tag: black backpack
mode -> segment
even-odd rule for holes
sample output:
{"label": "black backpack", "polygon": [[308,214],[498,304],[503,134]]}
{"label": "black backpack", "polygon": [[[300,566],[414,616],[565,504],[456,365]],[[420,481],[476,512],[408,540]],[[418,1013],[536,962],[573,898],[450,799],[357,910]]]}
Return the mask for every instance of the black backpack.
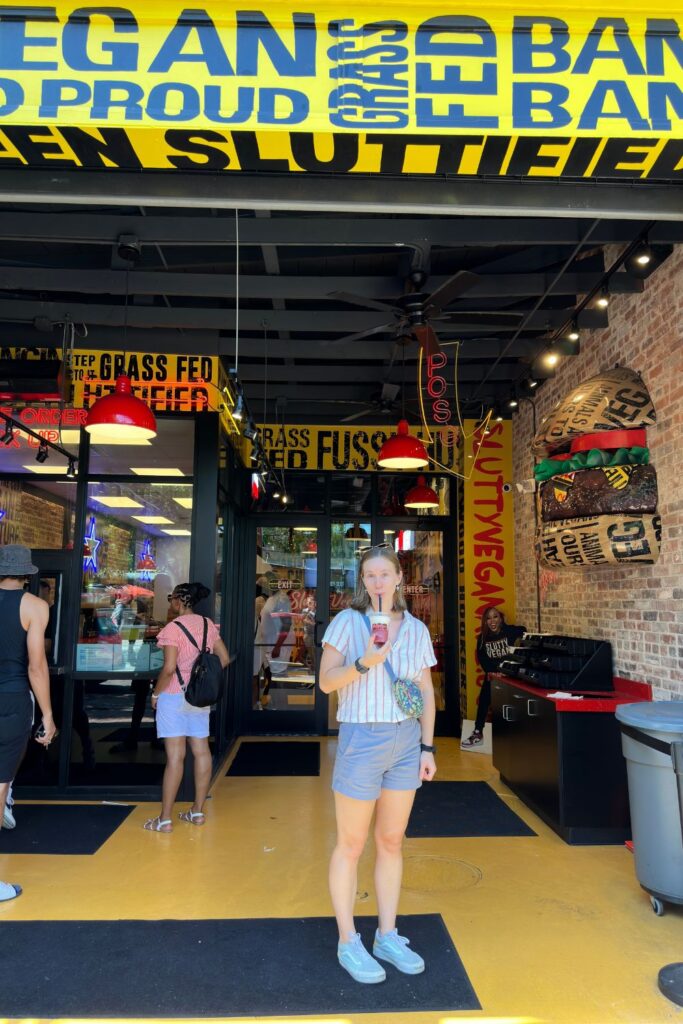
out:
{"label": "black backpack", "polygon": [[188,683],[184,682],[177,666],[176,673],[186,700],[190,705],[203,708],[216,704],[222,695],[224,684],[224,671],[218,656],[207,649],[208,620],[203,616],[203,638],[201,649],[191,634],[177,618],[174,623],[182,630],[199,652],[192,667]]}

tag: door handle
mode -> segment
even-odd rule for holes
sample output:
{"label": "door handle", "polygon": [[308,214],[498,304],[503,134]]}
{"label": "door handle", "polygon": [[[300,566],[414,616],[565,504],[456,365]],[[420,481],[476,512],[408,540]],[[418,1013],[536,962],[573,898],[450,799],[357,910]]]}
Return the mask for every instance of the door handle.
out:
{"label": "door handle", "polygon": [[538,717],[538,713],[537,708],[538,703],[536,699],[530,698],[527,702],[527,712],[530,717]]}
{"label": "door handle", "polygon": [[513,719],[511,714],[515,709],[510,705],[502,705],[502,713],[504,721],[510,722],[514,720]]}

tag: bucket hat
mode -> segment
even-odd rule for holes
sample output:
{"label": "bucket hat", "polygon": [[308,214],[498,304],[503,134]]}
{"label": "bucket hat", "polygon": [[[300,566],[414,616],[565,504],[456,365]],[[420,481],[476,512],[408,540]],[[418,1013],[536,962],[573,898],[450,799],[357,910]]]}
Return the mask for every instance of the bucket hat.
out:
{"label": "bucket hat", "polygon": [[39,568],[31,562],[31,552],[29,548],[19,545],[5,545],[0,548],[0,577],[13,576],[23,576],[32,575],[39,572]]}

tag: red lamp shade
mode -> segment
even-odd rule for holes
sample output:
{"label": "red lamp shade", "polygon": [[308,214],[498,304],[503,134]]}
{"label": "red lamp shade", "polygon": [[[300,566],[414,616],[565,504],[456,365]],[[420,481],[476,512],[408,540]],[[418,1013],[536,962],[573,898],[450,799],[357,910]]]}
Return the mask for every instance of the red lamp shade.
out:
{"label": "red lamp shade", "polygon": [[133,395],[130,377],[121,374],[117,378],[114,392],[97,400],[88,412],[85,429],[95,441],[128,441],[132,442],[149,439],[157,435],[156,421],[152,410],[140,399]]}
{"label": "red lamp shade", "polygon": [[423,443],[417,438],[410,435],[407,421],[403,418],[398,424],[397,433],[386,440],[379,452],[377,460],[378,465],[384,468],[395,469],[416,469],[429,464],[429,459]]}
{"label": "red lamp shade", "polygon": [[435,490],[428,485],[424,476],[419,476],[416,485],[410,489],[406,495],[404,502],[404,507],[420,509],[423,508],[434,508],[439,506],[439,499]]}

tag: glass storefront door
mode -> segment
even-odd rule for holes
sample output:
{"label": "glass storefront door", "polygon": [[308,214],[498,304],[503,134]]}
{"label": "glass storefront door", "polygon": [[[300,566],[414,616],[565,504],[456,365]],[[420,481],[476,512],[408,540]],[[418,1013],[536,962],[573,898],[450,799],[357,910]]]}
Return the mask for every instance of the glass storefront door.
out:
{"label": "glass storefront door", "polygon": [[389,543],[396,553],[404,575],[404,591],[409,611],[423,622],[429,630],[437,663],[432,671],[437,713],[437,731],[442,734],[452,734],[459,715],[455,675],[455,628],[447,629],[446,622],[455,623],[455,589],[446,567],[455,565],[447,550],[449,538],[442,528],[422,528],[421,524],[408,528],[397,519],[391,523],[382,522],[380,543]]}
{"label": "glass storefront door", "polygon": [[298,519],[288,516],[286,522],[256,526],[256,539],[252,680],[248,725],[257,731],[318,731],[321,696],[316,684],[320,655],[320,641],[327,616],[319,597],[326,589],[327,562],[319,548],[325,535],[322,522],[305,517]]}

